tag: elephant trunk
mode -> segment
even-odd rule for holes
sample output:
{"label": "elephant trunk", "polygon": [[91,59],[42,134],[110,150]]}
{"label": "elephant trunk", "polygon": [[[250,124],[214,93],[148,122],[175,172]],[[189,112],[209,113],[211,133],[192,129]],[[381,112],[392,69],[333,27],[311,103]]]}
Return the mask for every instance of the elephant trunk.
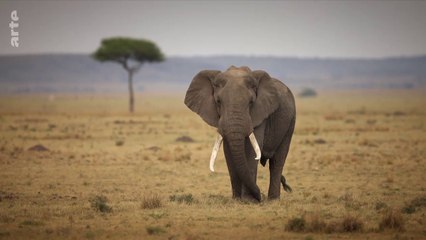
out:
{"label": "elephant trunk", "polygon": [[240,132],[236,131],[225,135],[225,138],[228,142],[233,162],[233,167],[237,175],[241,181],[246,187],[251,195],[252,195],[255,200],[261,201],[261,196],[259,187],[256,184],[254,176],[255,176],[249,168],[246,157],[245,151],[245,147],[246,135]]}

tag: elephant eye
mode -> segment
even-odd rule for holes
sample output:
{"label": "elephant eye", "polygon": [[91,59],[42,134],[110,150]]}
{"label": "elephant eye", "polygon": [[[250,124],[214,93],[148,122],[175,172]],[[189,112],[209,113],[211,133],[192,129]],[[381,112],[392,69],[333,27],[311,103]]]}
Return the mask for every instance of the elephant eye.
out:
{"label": "elephant eye", "polygon": [[219,115],[220,115],[221,109],[221,103],[220,99],[216,98],[215,103],[216,101],[216,108]]}
{"label": "elephant eye", "polygon": [[256,94],[254,93],[255,94],[251,94],[249,102],[249,106],[250,108],[253,107],[254,104],[256,100]]}
{"label": "elephant eye", "polygon": [[225,85],[226,81],[227,80],[222,79],[218,78],[220,79],[215,79],[212,83],[215,88],[221,88]]}

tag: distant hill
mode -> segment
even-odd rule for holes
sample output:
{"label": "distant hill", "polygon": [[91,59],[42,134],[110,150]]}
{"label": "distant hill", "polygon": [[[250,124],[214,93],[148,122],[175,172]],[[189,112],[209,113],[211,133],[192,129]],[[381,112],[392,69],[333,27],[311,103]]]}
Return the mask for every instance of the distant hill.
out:
{"label": "distant hill", "polygon": [[[185,91],[190,82],[195,74],[204,69],[210,69],[225,70],[231,65],[239,66],[244,65],[249,66],[252,70],[259,69],[266,70],[272,76],[281,80],[294,89],[306,87],[318,89],[356,89],[379,88],[426,88],[426,56],[410,57],[400,57],[380,59],[331,59],[309,58],[273,57],[221,56],[212,57],[170,57],[165,62],[157,64],[146,64],[135,76],[135,91],[160,92]],[[127,77],[125,72],[119,64],[109,63],[100,63],[94,60],[88,55],[58,54],[56,55],[34,55],[0,56],[0,93],[79,92],[127,92]]]}

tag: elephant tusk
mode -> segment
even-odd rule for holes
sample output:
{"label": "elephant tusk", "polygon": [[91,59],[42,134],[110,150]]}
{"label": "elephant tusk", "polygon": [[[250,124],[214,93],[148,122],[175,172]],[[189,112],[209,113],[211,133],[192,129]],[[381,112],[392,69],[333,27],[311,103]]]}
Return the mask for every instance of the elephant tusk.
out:
{"label": "elephant tusk", "polygon": [[261,156],[261,151],[255,136],[254,133],[251,133],[249,137],[251,143],[256,154],[255,160],[260,160]]}
{"label": "elephant tusk", "polygon": [[214,165],[217,155],[218,152],[222,143],[223,139],[223,138],[219,133],[218,135],[215,142],[210,159],[210,171],[213,172],[214,172]]}

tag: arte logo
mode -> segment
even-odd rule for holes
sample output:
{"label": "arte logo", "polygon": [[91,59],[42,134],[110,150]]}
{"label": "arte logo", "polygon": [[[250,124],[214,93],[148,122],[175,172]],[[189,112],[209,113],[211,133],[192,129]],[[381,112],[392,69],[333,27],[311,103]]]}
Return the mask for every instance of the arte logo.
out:
{"label": "arte logo", "polygon": [[19,18],[17,14],[17,10],[15,10],[11,12],[11,20],[12,20],[9,25],[9,26],[11,29],[11,45],[14,47],[19,47],[19,33],[17,30],[14,29],[20,27],[18,22]]}

